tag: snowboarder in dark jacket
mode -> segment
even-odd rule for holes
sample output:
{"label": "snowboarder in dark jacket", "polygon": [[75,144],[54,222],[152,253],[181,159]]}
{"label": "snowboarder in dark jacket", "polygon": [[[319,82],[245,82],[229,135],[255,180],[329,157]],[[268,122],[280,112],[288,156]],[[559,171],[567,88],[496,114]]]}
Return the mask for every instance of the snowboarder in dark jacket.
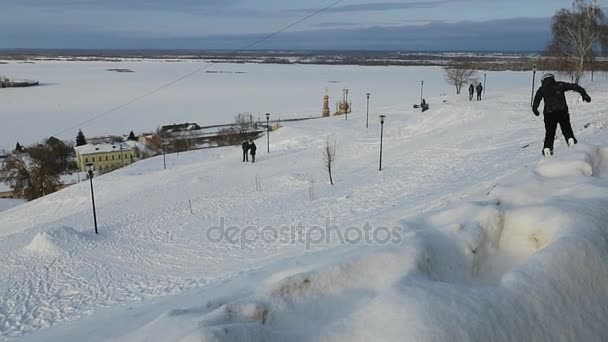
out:
{"label": "snowboarder in dark jacket", "polygon": [[481,83],[478,83],[477,88],[476,86],[477,96],[477,101],[481,101],[482,97],[482,95],[483,87]]}
{"label": "snowboarder in dark jacket", "polygon": [[250,147],[250,145],[248,141],[244,141],[242,144],[243,156],[243,162],[249,161],[248,160],[248,154]]}
{"label": "snowboarder in dark jacket", "polygon": [[475,90],[475,86],[471,83],[468,90],[469,92],[469,101],[472,101],[474,94]]}
{"label": "snowboarder in dark jacket", "polygon": [[253,141],[251,139],[249,142],[249,149],[252,159],[252,163],[255,163],[255,158],[257,147]]}
{"label": "snowboarder in dark jacket", "polygon": [[570,121],[569,111],[565,96],[565,91],[577,91],[585,102],[591,102],[591,98],[583,88],[576,84],[556,81],[553,74],[545,74],[542,79],[542,84],[536,93],[533,104],[532,111],[537,116],[541,115],[538,110],[541,100],[544,100],[544,106],[543,113],[546,132],[542,154],[545,156],[553,154],[553,146],[558,123],[569,147],[577,143]]}

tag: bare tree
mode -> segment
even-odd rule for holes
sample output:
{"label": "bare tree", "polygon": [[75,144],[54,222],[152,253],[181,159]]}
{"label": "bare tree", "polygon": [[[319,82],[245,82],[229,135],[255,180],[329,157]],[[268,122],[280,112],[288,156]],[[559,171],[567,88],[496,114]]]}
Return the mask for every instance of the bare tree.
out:
{"label": "bare tree", "polygon": [[332,167],[334,162],[336,158],[336,151],[337,151],[335,138],[327,137],[326,143],[323,152],[323,164],[325,168],[328,172],[331,186],[332,184],[333,186]]}
{"label": "bare tree", "polygon": [[460,94],[463,85],[467,83],[471,82],[476,73],[471,62],[464,60],[460,60],[452,63],[444,68],[444,77],[448,83],[455,86],[457,94]]}
{"label": "bare tree", "polygon": [[7,183],[12,189],[15,195],[30,200],[47,195],[55,191],[61,186],[60,175],[65,170],[65,166],[61,162],[59,156],[55,150],[48,146],[42,144],[26,148],[26,153],[15,153],[8,157],[4,167],[0,172],[0,181]]}
{"label": "bare tree", "polygon": [[253,123],[252,119],[252,115],[249,113],[240,113],[235,116],[235,125],[238,131],[238,133],[245,133],[249,131],[252,127]]}
{"label": "bare tree", "polygon": [[552,20],[552,41],[550,42],[548,51],[555,57],[562,59],[567,63],[564,67],[572,73],[573,81],[578,84],[586,68],[592,64],[595,56],[595,52],[601,45],[605,45],[607,40],[608,25],[605,15],[596,0],[589,3],[585,0],[574,0],[572,9],[562,9],[556,12]]}

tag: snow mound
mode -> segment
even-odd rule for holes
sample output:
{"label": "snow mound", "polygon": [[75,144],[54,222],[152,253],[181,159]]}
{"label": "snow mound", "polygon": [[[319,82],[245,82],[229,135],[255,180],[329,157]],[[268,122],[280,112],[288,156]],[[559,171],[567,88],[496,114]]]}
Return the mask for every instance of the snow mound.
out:
{"label": "snow mound", "polygon": [[22,249],[25,251],[31,253],[43,255],[55,255],[73,248],[75,243],[80,243],[84,237],[83,234],[70,227],[60,227],[37,233],[27,245]]}
{"label": "snow mound", "polygon": [[261,280],[255,288],[242,293],[207,302],[198,307],[173,310],[128,336],[127,340],[224,341],[367,341],[371,340],[394,341],[440,341],[459,340],[489,341],[534,340],[607,340],[608,329],[604,323],[608,316],[608,240],[608,167],[608,147],[581,145],[562,155],[540,163],[532,173],[522,179],[498,186],[483,200],[459,205],[404,222],[410,229],[403,233],[400,243],[389,246],[367,246],[342,250],[331,255],[309,256],[305,265],[291,268],[286,266]]}

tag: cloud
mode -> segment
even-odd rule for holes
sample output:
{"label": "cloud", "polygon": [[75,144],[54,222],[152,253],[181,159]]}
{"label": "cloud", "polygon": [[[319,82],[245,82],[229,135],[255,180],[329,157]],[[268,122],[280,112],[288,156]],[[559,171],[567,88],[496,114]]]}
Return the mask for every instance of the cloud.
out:
{"label": "cloud", "polygon": [[[372,3],[356,4],[337,6],[326,10],[326,12],[342,13],[349,12],[360,12],[383,11],[401,10],[419,8],[432,8],[449,3],[457,2],[458,0],[447,1],[449,0],[445,0],[441,1],[421,1],[402,3],[404,2],[388,2]],[[298,9],[286,10],[290,12],[303,13],[309,13],[318,11],[318,8],[310,8],[306,9]]]}
{"label": "cloud", "polygon": [[59,9],[66,10],[93,10],[97,9],[110,10],[160,10],[183,11],[214,8],[225,8],[232,7],[242,0],[105,0],[101,1],[95,0],[5,0],[3,6],[9,7],[12,6],[19,7]]}
{"label": "cloud", "polygon": [[361,27],[361,23],[359,22],[348,22],[332,21],[330,22],[322,22],[311,25],[311,27],[316,28],[325,28],[323,29],[332,28],[346,28]]}
{"label": "cloud", "polygon": [[[538,51],[543,50],[550,37],[550,18],[514,18],[481,22],[459,22],[455,23],[433,22],[425,25],[413,26],[327,29],[282,33],[253,48],[260,49],[327,50],[389,50],[412,51]],[[242,49],[266,34],[244,34],[189,37],[176,35],[170,38],[139,38],[115,34],[99,33],[87,34],[73,32],[58,34],[51,32],[8,32],[3,35],[3,48],[51,48],[128,49],[134,48],[149,49]]]}

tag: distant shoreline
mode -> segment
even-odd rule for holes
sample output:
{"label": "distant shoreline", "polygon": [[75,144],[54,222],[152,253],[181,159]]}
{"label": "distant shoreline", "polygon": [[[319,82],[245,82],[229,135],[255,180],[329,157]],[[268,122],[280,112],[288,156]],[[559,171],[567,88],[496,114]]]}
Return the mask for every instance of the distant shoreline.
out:
{"label": "distant shoreline", "polygon": [[530,70],[540,55],[536,52],[432,52],[370,51],[284,51],[280,50],[264,51],[260,50],[244,51],[165,50],[75,50],[0,49],[0,60],[25,62],[38,61],[87,61],[128,62],[150,60],[162,60],[176,62],[193,60],[217,63],[230,63],[237,64],[252,63],[261,64],[328,65],[383,66],[444,66],[457,59],[465,58],[473,63],[478,70],[501,71],[519,71]]}

